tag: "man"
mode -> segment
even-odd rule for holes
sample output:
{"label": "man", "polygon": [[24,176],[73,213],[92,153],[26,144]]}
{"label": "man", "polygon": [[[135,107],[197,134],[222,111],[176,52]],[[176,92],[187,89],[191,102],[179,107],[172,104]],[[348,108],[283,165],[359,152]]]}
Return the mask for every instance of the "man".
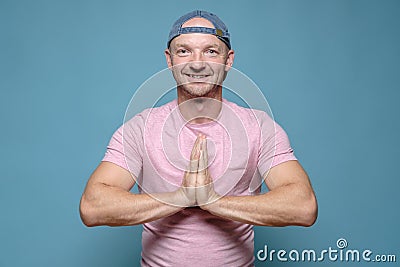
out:
{"label": "man", "polygon": [[[113,136],[103,160],[90,178],[82,197],[80,208],[82,220],[88,226],[106,225],[117,226],[143,224],[142,249],[142,266],[252,266],[254,261],[254,235],[252,225],[279,226],[295,225],[310,226],[316,221],[317,207],[316,200],[307,175],[294,156],[285,132],[263,112],[240,107],[222,98],[222,83],[234,61],[234,52],[231,48],[228,30],[225,25],[216,15],[203,11],[193,11],[183,16],[175,22],[171,30],[165,54],[168,65],[177,83],[177,99],[161,107],[145,110],[124,124]],[[269,192],[261,194],[257,176],[268,185]],[[141,193],[137,194],[129,192],[137,182]],[[255,180],[256,190],[249,190]]]}

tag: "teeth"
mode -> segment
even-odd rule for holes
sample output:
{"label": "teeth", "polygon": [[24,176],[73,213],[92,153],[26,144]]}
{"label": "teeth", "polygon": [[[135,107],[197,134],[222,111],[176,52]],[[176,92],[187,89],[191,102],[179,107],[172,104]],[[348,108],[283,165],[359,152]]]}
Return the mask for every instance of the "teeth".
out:
{"label": "teeth", "polygon": [[200,79],[206,77],[206,75],[188,75],[192,78]]}

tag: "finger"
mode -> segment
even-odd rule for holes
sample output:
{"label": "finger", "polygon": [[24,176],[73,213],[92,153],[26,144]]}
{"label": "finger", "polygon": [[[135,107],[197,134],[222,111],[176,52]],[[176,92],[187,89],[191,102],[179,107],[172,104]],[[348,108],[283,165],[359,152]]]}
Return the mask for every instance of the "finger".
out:
{"label": "finger", "polygon": [[182,185],[185,187],[192,187],[196,186],[196,175],[198,166],[197,165],[195,162],[191,162],[189,166],[189,170],[187,171],[185,171],[184,177]]}
{"label": "finger", "polygon": [[189,165],[189,172],[192,173],[196,173],[198,171],[199,159],[191,159]]}
{"label": "finger", "polygon": [[204,156],[203,154],[204,165],[206,169],[208,166],[208,157],[207,144],[207,140],[205,136],[202,143],[202,149]]}
{"label": "finger", "polygon": [[201,187],[205,185],[205,172],[203,156],[203,151],[200,151],[200,156],[198,169],[196,177],[196,185],[197,187]]}
{"label": "finger", "polygon": [[208,155],[207,144],[207,140],[205,137],[204,140],[202,144],[202,154],[203,154],[201,159],[202,163],[201,163],[204,170],[204,184],[207,184],[212,183],[212,180],[210,176],[209,177],[208,166]]}
{"label": "finger", "polygon": [[200,147],[201,139],[200,134],[196,139],[192,149],[189,164],[189,168],[186,174],[191,173],[196,173],[198,169],[198,163],[200,155],[199,150],[200,152]]}
{"label": "finger", "polygon": [[201,141],[201,135],[199,135],[196,139],[192,149],[190,159],[193,160],[198,160],[199,156],[200,145]]}
{"label": "finger", "polygon": [[206,168],[208,166],[204,163],[206,162],[205,159],[205,152],[204,150],[200,150],[200,155],[198,169],[198,174],[203,175],[205,176],[206,172]]}

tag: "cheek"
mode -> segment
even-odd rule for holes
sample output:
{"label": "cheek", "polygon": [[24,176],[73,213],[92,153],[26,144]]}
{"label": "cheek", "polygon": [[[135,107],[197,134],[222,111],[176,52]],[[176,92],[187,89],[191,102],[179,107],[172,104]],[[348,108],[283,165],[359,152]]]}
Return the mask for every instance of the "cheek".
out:
{"label": "cheek", "polygon": [[228,62],[227,63],[228,58],[224,56],[225,57],[214,58],[216,59],[211,62],[215,63],[214,65],[219,67],[216,68],[221,69],[225,69]]}
{"label": "cheek", "polygon": [[189,62],[190,61],[187,57],[183,57],[171,56],[171,61],[172,65],[177,65]]}

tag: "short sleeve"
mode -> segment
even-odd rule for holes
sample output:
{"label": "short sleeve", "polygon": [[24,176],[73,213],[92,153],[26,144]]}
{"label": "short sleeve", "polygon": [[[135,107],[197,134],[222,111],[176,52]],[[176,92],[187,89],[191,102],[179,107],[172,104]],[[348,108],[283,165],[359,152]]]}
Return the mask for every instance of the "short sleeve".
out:
{"label": "short sleeve", "polygon": [[[267,171],[271,168],[277,165],[287,161],[293,160],[297,160],[291,147],[288,136],[282,127],[277,123],[271,119],[268,119],[271,121],[261,121],[261,136],[262,136],[259,149],[258,168],[261,175],[264,176]],[[263,125],[267,124],[267,127],[263,126]]]}
{"label": "short sleeve", "polygon": [[105,153],[104,157],[102,161],[110,162],[115,164],[127,170],[128,170],[128,167],[125,160],[123,145],[123,126],[121,126],[113,135],[110,140]]}
{"label": "short sleeve", "polygon": [[139,177],[142,167],[143,135],[142,137],[143,130],[141,120],[139,116],[136,116],[129,121],[122,125],[113,135],[109,143],[104,157],[102,161],[111,162],[131,172],[135,177]]}

